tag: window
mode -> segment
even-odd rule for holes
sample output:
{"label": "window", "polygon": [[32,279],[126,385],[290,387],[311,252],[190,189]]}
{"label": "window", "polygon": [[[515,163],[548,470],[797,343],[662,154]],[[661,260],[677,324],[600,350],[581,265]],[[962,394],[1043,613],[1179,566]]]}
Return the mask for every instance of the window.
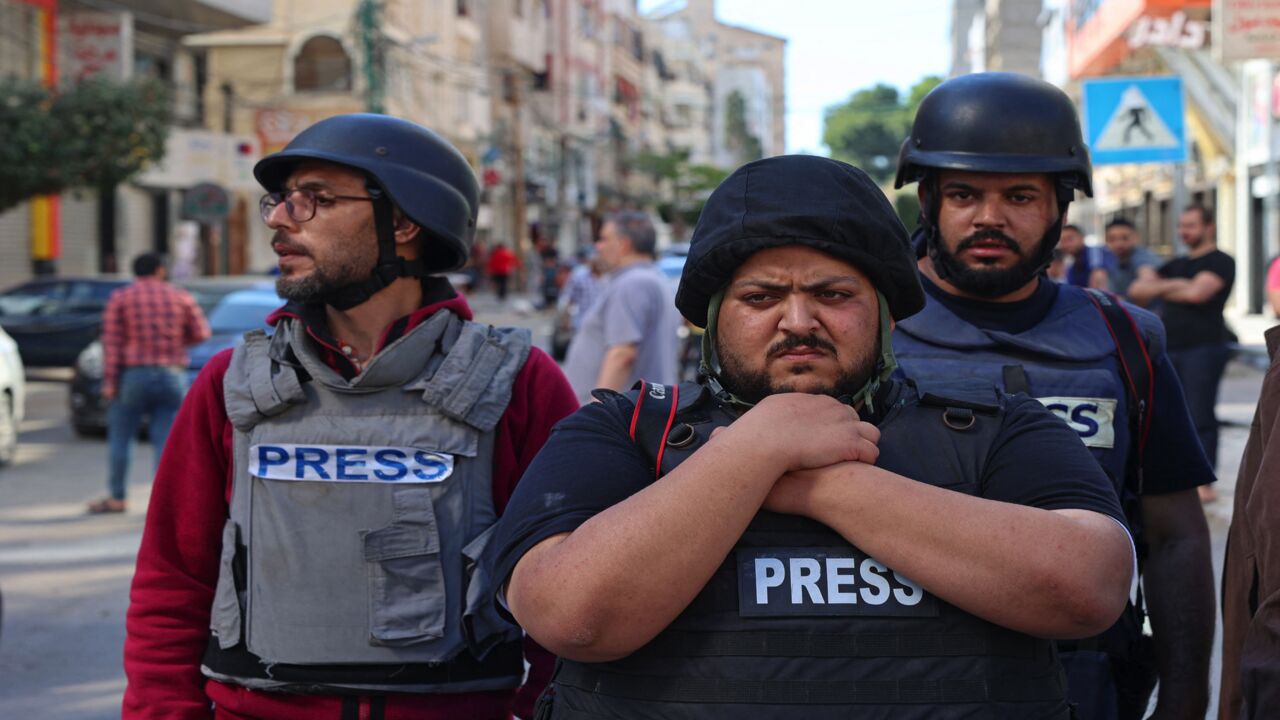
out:
{"label": "window", "polygon": [[337,39],[329,36],[316,36],[306,41],[296,55],[294,61],[294,90],[301,92],[349,91],[352,87],[352,71],[351,62],[342,45]]}

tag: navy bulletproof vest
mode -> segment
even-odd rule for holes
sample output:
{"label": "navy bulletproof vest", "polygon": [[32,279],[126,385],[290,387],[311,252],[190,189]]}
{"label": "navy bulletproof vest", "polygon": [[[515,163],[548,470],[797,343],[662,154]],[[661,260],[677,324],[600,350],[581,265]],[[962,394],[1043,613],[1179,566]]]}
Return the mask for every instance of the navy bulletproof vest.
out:
{"label": "navy bulletproof vest", "polygon": [[[806,518],[761,511],[704,589],[683,613],[650,643],[622,660],[602,664],[562,660],[547,696],[546,718],[659,718],[679,720],[728,717],[829,719],[842,718],[1068,718],[1063,676],[1052,643],[994,625],[952,606],[858,549],[828,527]],[[1003,401],[988,387],[958,397],[919,393],[908,384],[894,383],[887,388],[878,466],[923,482],[972,495],[978,495],[987,455],[1003,418]],[[700,384],[679,385],[679,402],[654,476],[669,472],[705,442],[712,430],[734,419]],[[639,428],[636,439],[652,459],[658,457]],[[671,386],[644,386],[643,390],[665,397]]]}

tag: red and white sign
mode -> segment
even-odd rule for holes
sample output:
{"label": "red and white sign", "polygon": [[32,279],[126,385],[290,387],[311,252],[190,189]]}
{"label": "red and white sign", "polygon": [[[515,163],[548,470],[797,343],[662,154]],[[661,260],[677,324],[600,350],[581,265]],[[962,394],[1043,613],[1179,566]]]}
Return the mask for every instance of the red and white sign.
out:
{"label": "red and white sign", "polygon": [[1280,0],[1214,0],[1213,11],[1213,40],[1217,57],[1223,62],[1256,59],[1280,59]]}
{"label": "red and white sign", "polygon": [[337,114],[358,112],[363,109],[358,100],[353,98],[347,101],[336,101],[326,108],[283,108],[261,109],[256,111],[254,121],[254,130],[260,141],[262,154],[267,155],[281,150],[301,131],[323,119]]}
{"label": "red and white sign", "polygon": [[127,79],[133,72],[133,16],[126,12],[60,12],[58,20],[58,43],[60,58],[59,68],[63,84],[75,83],[90,77],[103,77],[119,80]]}

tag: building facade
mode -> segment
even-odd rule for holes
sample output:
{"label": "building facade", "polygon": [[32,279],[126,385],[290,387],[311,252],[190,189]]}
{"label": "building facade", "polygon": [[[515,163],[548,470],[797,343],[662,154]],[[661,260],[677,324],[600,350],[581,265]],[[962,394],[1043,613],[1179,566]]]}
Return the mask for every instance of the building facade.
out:
{"label": "building facade", "polygon": [[1267,154],[1264,149],[1254,166],[1238,164],[1238,115],[1242,111],[1239,72],[1217,61],[1210,32],[1210,0],[1102,0],[1065,7],[1066,67],[1072,84],[1097,78],[1178,75],[1183,85],[1188,153],[1185,163],[1106,165],[1095,168],[1095,206],[1100,224],[1120,216],[1135,222],[1146,245],[1167,258],[1185,252],[1176,235],[1176,220],[1182,208],[1193,202],[1215,211],[1218,247],[1237,258],[1237,279],[1229,310],[1238,315],[1256,314],[1262,307],[1262,259],[1276,253],[1276,241],[1263,242],[1263,188],[1251,180],[1261,175]]}
{"label": "building facade", "polygon": [[[732,169],[748,158],[741,146],[743,134],[733,126],[745,123],[745,134],[758,143],[760,157],[785,153],[785,38],[722,23],[715,16],[714,0],[687,0],[682,7],[656,10],[650,18],[668,48],[678,43],[683,49],[670,49],[674,65],[680,67],[680,60],[698,63],[702,71],[684,73],[684,88],[673,96],[673,116],[689,118],[683,127],[686,137],[700,132],[699,116],[705,111],[709,116],[710,164]],[[704,111],[697,87],[706,81],[710,86],[709,107]]]}
{"label": "building facade", "polygon": [[0,59],[8,73],[31,77],[31,57],[46,53],[42,71],[53,73],[52,83],[65,86],[93,76],[123,80],[142,77],[157,78],[167,86],[173,103],[166,162],[109,191],[72,190],[55,199],[37,199],[0,216],[0,283],[18,282],[38,271],[78,274],[126,270],[132,257],[147,250],[169,253],[191,274],[204,274],[206,262],[218,263],[222,273],[235,258],[228,240],[234,237],[236,217],[248,214],[247,207],[230,204],[228,217],[186,220],[190,191],[204,184],[226,189],[244,181],[245,171],[258,152],[252,138],[227,136],[202,130],[205,108],[199,100],[204,67],[182,44],[182,38],[194,32],[242,26],[265,19],[271,4],[231,0],[182,1],[132,0],[103,4],[84,0],[1,0],[0,18],[10,29],[29,27],[29,32],[12,31]]}

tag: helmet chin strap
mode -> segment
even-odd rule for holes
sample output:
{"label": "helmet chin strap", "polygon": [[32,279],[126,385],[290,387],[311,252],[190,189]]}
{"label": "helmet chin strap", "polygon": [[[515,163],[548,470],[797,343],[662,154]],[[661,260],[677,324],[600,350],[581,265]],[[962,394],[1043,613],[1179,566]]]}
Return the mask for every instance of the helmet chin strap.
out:
{"label": "helmet chin strap", "polygon": [[[752,408],[756,404],[741,399],[723,386],[720,375],[722,369],[716,350],[715,336],[718,330],[718,313],[726,292],[722,290],[713,295],[709,303],[707,325],[701,341],[702,357],[698,373],[718,400],[741,414]],[[876,290],[879,312],[880,356],[877,360],[875,371],[862,388],[852,395],[842,395],[838,399],[858,409],[865,409],[867,413],[875,413],[873,398],[883,382],[889,378],[898,366],[892,347],[892,320],[887,301],[881,292]]]}
{"label": "helmet chin strap", "polygon": [[425,277],[428,273],[425,264],[421,259],[409,261],[396,254],[394,212],[393,205],[382,189],[371,184],[366,188],[373,200],[373,208],[378,248],[377,264],[369,278],[337,288],[321,296],[321,302],[343,312],[362,304],[400,277]]}
{"label": "helmet chin strap", "polygon": [[938,221],[940,214],[940,193],[938,192],[936,176],[929,174],[919,180],[923,195],[924,205],[923,212],[920,220],[926,243],[926,251],[933,267],[940,280],[947,280],[951,274],[939,258],[939,251],[941,242]]}

